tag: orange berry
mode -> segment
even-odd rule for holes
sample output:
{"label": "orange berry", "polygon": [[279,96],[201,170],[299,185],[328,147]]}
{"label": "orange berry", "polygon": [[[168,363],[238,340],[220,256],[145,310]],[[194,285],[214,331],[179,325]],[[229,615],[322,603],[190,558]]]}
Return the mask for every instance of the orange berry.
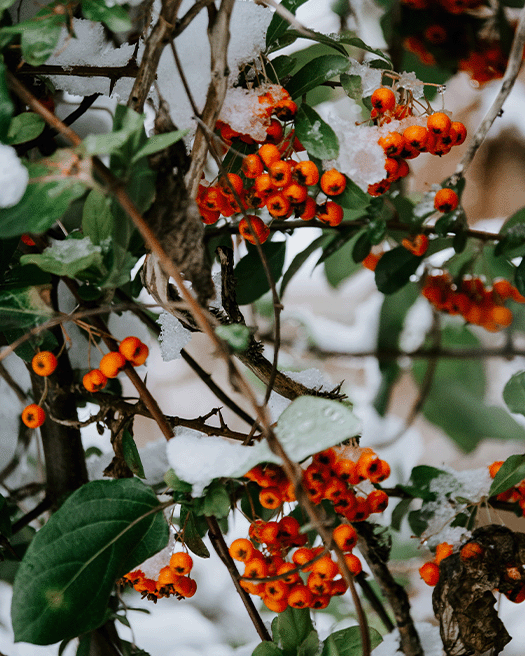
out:
{"label": "orange berry", "polygon": [[366,256],[362,262],[362,265],[369,270],[374,271],[383,253],[375,253],[371,252]]}
{"label": "orange berry", "polygon": [[270,126],[266,129],[267,135],[267,140],[272,143],[277,144],[282,140],[284,131],[281,123],[277,119],[271,118]]}
{"label": "orange berry", "polygon": [[239,223],[239,233],[245,240],[253,244],[257,243],[253,231],[257,236],[261,244],[265,242],[270,234],[270,230],[262,220],[258,216],[252,215],[248,215],[247,217],[243,217]]}
{"label": "orange berry", "polygon": [[83,384],[86,390],[92,393],[99,391],[105,387],[107,383],[107,377],[98,369],[94,369],[86,373],[83,377]]}
{"label": "orange berry", "polygon": [[249,560],[245,563],[245,568],[243,576],[247,578],[263,578],[267,576],[267,566],[263,558],[256,557]]}
{"label": "orange berry", "polygon": [[327,223],[331,226],[334,227],[338,225],[342,222],[344,214],[343,207],[332,201],[328,201],[322,205],[318,207],[316,216],[320,221]]}
{"label": "orange berry", "polygon": [[178,581],[179,577],[169,566],[165,566],[160,570],[159,575],[157,579],[157,584],[160,586],[173,585]]}
{"label": "orange berry", "polygon": [[316,185],[319,180],[319,172],[317,167],[313,161],[305,160],[298,163],[294,169],[293,176],[299,183],[308,186]]}
{"label": "orange berry", "polygon": [[393,91],[388,87],[382,87],[375,90],[371,97],[371,104],[378,112],[383,113],[390,110],[394,109],[396,101],[395,95]]}
{"label": "orange berry", "polygon": [[395,158],[386,158],[384,167],[387,174],[386,178],[391,181],[395,181],[398,176],[399,164],[399,160]]}
{"label": "orange berry", "polygon": [[287,161],[278,160],[268,166],[268,172],[273,185],[275,187],[280,189],[290,184],[292,177],[292,173],[290,165]]}
{"label": "orange berry", "polygon": [[508,327],[512,323],[513,319],[513,314],[511,310],[504,306],[497,305],[492,308],[490,312],[490,316],[493,322],[499,327]]}
{"label": "orange berry", "polygon": [[316,561],[312,566],[312,573],[318,574],[322,579],[331,580],[339,573],[339,569],[337,565],[331,558],[329,554],[327,554]]}
{"label": "orange berry", "polygon": [[174,585],[175,592],[176,592],[183,597],[188,598],[192,597],[196,591],[196,582],[188,577],[184,576],[180,576],[176,583]]}
{"label": "orange berry", "polygon": [[36,246],[35,242],[29,234],[25,233],[23,234],[22,234],[20,239],[25,245],[30,246]]}
{"label": "orange berry", "polygon": [[441,112],[436,112],[430,115],[427,119],[427,127],[429,131],[436,135],[444,136],[448,134],[452,123],[449,117],[445,113]]}
{"label": "orange berry", "polygon": [[123,369],[127,362],[124,356],[118,351],[112,351],[103,356],[99,365],[99,370],[108,378],[115,378],[122,369]]}
{"label": "orange berry", "polygon": [[440,575],[439,567],[436,563],[432,562],[427,562],[419,568],[419,572],[422,579],[430,586],[434,586],[438,583]]}
{"label": "orange berry", "polygon": [[217,210],[216,211],[208,210],[199,207],[199,211],[203,222],[207,225],[211,225],[217,222],[220,218],[221,212]]}
{"label": "orange berry", "polygon": [[525,599],[525,584],[522,585],[514,589],[509,593],[505,593],[509,600],[515,603],[522,603]]}
{"label": "orange berry", "polygon": [[344,175],[335,169],[331,169],[323,173],[320,180],[320,185],[323,192],[327,195],[332,196],[341,194],[344,190],[346,186],[346,179]]}
{"label": "orange berry", "polygon": [[292,557],[292,561],[296,566],[301,567],[310,561],[315,557],[312,549],[305,547],[301,547],[295,551]]}
{"label": "orange berry", "polygon": [[51,351],[43,351],[36,353],[32,360],[32,369],[37,374],[44,377],[51,375],[55,370],[58,364],[56,356]]}
{"label": "orange berry", "polygon": [[461,560],[465,561],[470,560],[477,560],[481,559],[484,553],[483,547],[479,544],[475,542],[469,542],[462,547],[460,551],[460,556]]}
{"label": "orange berry", "polygon": [[456,209],[459,203],[459,199],[457,193],[453,190],[449,188],[441,188],[436,194],[434,200],[434,206],[437,211],[444,213],[448,213]]}
{"label": "orange berry", "polygon": [[40,426],[44,423],[46,416],[45,412],[42,407],[37,404],[33,403],[25,407],[21,415],[22,420],[24,424],[30,428],[36,428]]}
{"label": "orange berry", "polygon": [[233,541],[229,549],[229,553],[233,559],[243,562],[245,562],[251,559],[254,552],[254,548],[251,542],[247,539],[243,538],[240,538]]}
{"label": "orange berry", "polygon": [[456,140],[454,145],[461,145],[465,141],[467,134],[467,130],[464,124],[460,122],[453,121],[450,126],[455,130],[456,134]]}
{"label": "orange berry", "polygon": [[286,599],[275,600],[271,597],[263,596],[263,601],[267,608],[273,612],[279,613],[284,611],[288,607],[288,603]]}
{"label": "orange berry", "polygon": [[423,234],[419,234],[402,240],[402,246],[404,247],[414,255],[419,257],[423,255],[427,251],[428,247],[428,237]]}
{"label": "orange berry", "polygon": [[354,527],[349,524],[341,524],[333,530],[333,538],[338,547],[344,552],[349,552],[356,546],[358,537]]}
{"label": "orange berry", "polygon": [[310,608],[317,610],[322,610],[326,608],[329,604],[331,599],[330,594],[315,595],[314,593],[310,604]]}
{"label": "orange berry", "polygon": [[278,218],[282,218],[290,215],[291,209],[291,205],[288,199],[281,192],[277,192],[272,194],[267,198],[266,202],[266,206],[269,212],[273,217]]}
{"label": "orange berry", "polygon": [[293,181],[282,190],[282,194],[291,204],[296,205],[303,203],[306,201],[308,194],[308,190],[305,186]]}
{"label": "orange berry", "polygon": [[264,508],[272,509],[276,509],[282,505],[284,500],[279,488],[275,487],[269,487],[262,490],[259,495],[259,501]]}
{"label": "orange berry", "polygon": [[[279,534],[280,530],[279,523],[275,521],[270,521],[262,525],[258,533],[260,542],[268,545],[275,544],[279,541]],[[267,488],[268,491],[274,488]]]}
{"label": "orange berry", "polygon": [[434,45],[438,45],[444,43],[447,38],[447,31],[442,25],[438,24],[432,24],[425,29],[424,34],[425,39],[429,42]]}
{"label": "orange berry", "polygon": [[250,154],[243,158],[241,167],[242,171],[247,178],[254,179],[263,173],[264,169],[262,161],[257,154]]}
{"label": "orange berry", "polygon": [[489,473],[492,478],[495,478],[496,475],[499,470],[504,463],[504,461],[494,461],[489,467]]}
{"label": "orange berry", "polygon": [[392,157],[397,156],[402,152],[406,144],[406,140],[402,135],[397,132],[390,132],[384,136],[379,138],[378,143],[383,149],[388,157]]}
{"label": "orange berry", "polygon": [[435,563],[439,566],[440,562],[449,556],[453,553],[453,545],[448,543],[444,542],[436,545],[435,558]]}
{"label": "orange berry", "polygon": [[308,577],[307,581],[307,585],[313,594],[318,595],[323,595],[328,593],[330,589],[330,579],[323,578],[319,573],[311,572]]}
{"label": "orange berry", "polygon": [[[294,564],[289,562],[285,562],[279,566],[276,572],[277,575],[281,576],[292,570],[296,570]],[[284,577],[282,580],[289,585],[296,584],[294,583],[302,582],[298,572],[294,572]]]}
{"label": "orange berry", "polygon": [[313,596],[311,590],[305,585],[301,583],[298,583],[291,588],[288,597],[288,605],[294,608],[305,608],[309,606],[312,600]]}
{"label": "orange berry", "polygon": [[367,502],[371,513],[380,513],[384,511],[388,505],[389,499],[387,493],[382,490],[376,489],[369,494],[367,498]]}
{"label": "orange berry", "polygon": [[289,588],[287,584],[282,580],[268,581],[264,586],[264,595],[271,598],[276,601],[278,601],[286,598],[289,592]]}
{"label": "orange berry", "polygon": [[497,300],[502,301],[512,298],[512,293],[513,288],[512,284],[508,281],[504,279],[500,279],[493,282],[493,292],[499,296]]}
{"label": "orange berry", "polygon": [[140,366],[145,362],[149,354],[149,350],[147,346],[141,342],[140,338],[129,336],[122,340],[119,346],[119,351],[125,358],[128,361],[134,366]]}
{"label": "orange berry", "polygon": [[348,568],[353,575],[359,574],[362,570],[362,565],[360,560],[356,555],[349,553],[344,554],[344,558]]}
{"label": "orange berry", "polygon": [[317,210],[317,205],[315,201],[312,197],[308,196],[305,201],[303,212],[299,215],[301,219],[307,221],[311,220],[315,217]]}
{"label": "orange berry", "polygon": [[421,150],[426,144],[429,136],[429,132],[424,126],[414,125],[409,127],[404,130],[403,135],[407,143],[414,148]]}
{"label": "orange berry", "polygon": [[190,572],[193,566],[193,559],[188,553],[184,552],[177,552],[172,555],[170,559],[169,566],[173,571],[180,576],[184,576]]}
{"label": "orange berry", "polygon": [[275,162],[279,161],[281,158],[281,154],[277,146],[273,144],[264,144],[258,149],[258,154],[261,159],[267,168],[268,168]]}
{"label": "orange berry", "polygon": [[225,196],[222,189],[218,187],[213,186],[207,188],[199,202],[200,208],[210,211],[221,211],[223,208],[226,201]]}
{"label": "orange berry", "polygon": [[[382,195],[388,191],[390,187],[390,180],[385,179],[377,183],[369,184],[367,191],[368,194],[372,196],[377,197]],[[399,175],[399,169],[398,172]]]}
{"label": "orange berry", "polygon": [[219,182],[222,193],[230,199],[234,199],[234,195],[232,189],[236,192],[237,195],[240,195],[243,190],[243,184],[242,180],[239,175],[230,173],[226,177],[222,177]]}

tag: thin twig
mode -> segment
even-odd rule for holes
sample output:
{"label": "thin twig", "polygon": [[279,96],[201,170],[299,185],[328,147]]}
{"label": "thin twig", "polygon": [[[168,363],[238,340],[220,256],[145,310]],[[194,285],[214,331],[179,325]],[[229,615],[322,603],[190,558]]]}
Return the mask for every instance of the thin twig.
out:
{"label": "thin twig", "polygon": [[39,504],[16,522],[12,526],[12,533],[15,534],[30,523],[37,518],[42,514],[51,508],[52,504],[52,499],[46,496]]}
{"label": "thin twig", "polygon": [[4,379],[6,383],[13,391],[21,403],[26,404],[27,402],[27,394],[21,387],[13,378],[9,372],[0,361],[0,377]]}
{"label": "thin twig", "polygon": [[466,170],[471,163],[477,151],[485,139],[492,125],[497,117],[501,115],[502,108],[514,85],[517,78],[523,62],[523,51],[525,43],[525,6],[521,11],[518,25],[515,32],[508,61],[507,66],[501,85],[500,90],[488,112],[470,141],[467,149],[463,157],[457,166],[455,171],[449,180],[449,185],[456,185],[464,175]]}

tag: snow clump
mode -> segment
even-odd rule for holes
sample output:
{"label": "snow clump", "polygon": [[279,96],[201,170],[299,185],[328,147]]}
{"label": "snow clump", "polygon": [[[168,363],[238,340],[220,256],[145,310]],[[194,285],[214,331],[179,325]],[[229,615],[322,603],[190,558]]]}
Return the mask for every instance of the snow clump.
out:
{"label": "snow clump", "polygon": [[348,71],[349,75],[357,75],[361,78],[362,86],[362,92],[364,97],[371,96],[374,90],[383,85],[382,84],[382,80],[383,70],[381,69],[372,68],[366,63],[361,63],[354,59],[350,59],[350,67]]}
{"label": "snow clump", "polygon": [[29,178],[28,170],[24,166],[18,157],[14,148],[0,143],[0,208],[6,208],[11,207],[17,204],[21,199],[25,193]]}
{"label": "snow clump", "polygon": [[192,332],[185,328],[176,317],[166,311],[162,311],[158,317],[157,322],[161,327],[161,332],[159,340],[161,355],[164,363],[181,357],[181,350],[188,344],[192,337]]}

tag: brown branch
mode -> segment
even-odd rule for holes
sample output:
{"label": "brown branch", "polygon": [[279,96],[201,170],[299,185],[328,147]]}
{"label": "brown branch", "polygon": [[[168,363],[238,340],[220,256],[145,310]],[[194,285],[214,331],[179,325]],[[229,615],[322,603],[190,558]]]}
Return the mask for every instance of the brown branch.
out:
{"label": "brown branch", "polygon": [[28,398],[26,393],[21,387],[13,378],[9,372],[0,361],[0,377],[4,379],[6,383],[13,391],[17,397],[20,402],[26,404]]}
{"label": "brown branch", "polygon": [[393,611],[398,630],[401,638],[401,650],[405,656],[425,656],[410,613],[410,603],[405,589],[400,584],[396,583],[384,560],[372,528],[367,521],[354,524],[359,536],[359,548],[390,605]]}
{"label": "brown branch", "polygon": [[52,503],[52,499],[46,496],[37,506],[27,513],[16,522],[12,526],[12,533],[15,534],[45,512],[51,509]]}
{"label": "brown branch", "polygon": [[[210,67],[211,79],[206,100],[200,119],[210,129],[214,129],[226,95],[228,78],[228,67],[227,54],[230,35],[229,30],[230,19],[235,0],[222,0],[220,6],[213,19],[209,21],[208,33],[211,52],[211,63]],[[208,141],[206,137],[206,131],[199,125],[196,132],[191,154],[191,165],[186,177],[186,184],[190,198],[195,198],[205,164],[208,151]]]}
{"label": "brown branch", "polygon": [[67,68],[57,65],[51,65],[45,64],[37,66],[31,66],[25,62],[17,71],[17,75],[29,75],[33,76],[42,75],[86,77],[104,77],[109,78],[113,83],[124,77],[135,78],[139,69],[137,64],[134,60],[130,60],[125,66],[112,67],[77,65],[67,66]]}
{"label": "brown branch", "polygon": [[497,117],[500,116],[503,105],[513,88],[523,62],[523,51],[525,43],[525,6],[521,11],[518,25],[515,32],[506,69],[499,92],[488,111],[485,117],[470,141],[467,149],[463,157],[457,166],[455,171],[449,180],[449,185],[456,185],[464,175],[466,170],[471,163],[477,151],[485,139],[492,125]]}
{"label": "brown branch", "polygon": [[240,584],[240,577],[234,562],[230,555],[226,544],[216,518],[212,517],[206,517],[209,531],[210,540],[217,554],[226,567],[231,577],[236,589],[240,596],[259,636],[264,641],[271,641],[271,637],[254,604],[248,592],[244,590]]}

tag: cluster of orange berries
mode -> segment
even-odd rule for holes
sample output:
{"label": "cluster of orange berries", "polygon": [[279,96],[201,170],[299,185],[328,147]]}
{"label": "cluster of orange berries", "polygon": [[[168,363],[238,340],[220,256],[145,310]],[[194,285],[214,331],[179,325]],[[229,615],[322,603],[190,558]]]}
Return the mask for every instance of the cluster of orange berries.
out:
{"label": "cluster of orange berries", "polygon": [[[338,565],[332,558],[330,553],[322,546],[311,548],[304,546],[307,541],[306,535],[301,533],[299,522],[294,518],[289,516],[282,518],[279,522],[258,520],[251,525],[249,531],[250,539],[262,546],[259,550],[249,539],[241,538],[234,540],[229,549],[230,555],[236,560],[244,563],[243,578],[239,584],[249,593],[261,597],[269,610],[276,612],[282,612],[289,606],[293,608],[310,608],[319,610],[327,607],[332,597],[344,594],[348,588]],[[352,574],[357,575],[362,571],[362,565],[358,557],[352,553],[358,539],[357,532],[351,524],[344,523],[337,526],[333,531],[333,540],[342,551],[348,568]],[[292,555],[290,560],[285,560],[293,547],[298,547]],[[300,577],[301,571],[308,574],[306,582]]]}
{"label": "cluster of orange berries", "polygon": [[140,569],[127,573],[121,580],[122,584],[131,586],[145,597],[156,602],[157,598],[168,597],[175,595],[179,599],[192,597],[195,594],[197,587],[196,581],[188,576],[193,566],[193,559],[187,552],[176,552],[171,556],[169,564],[161,569],[156,580],[146,577]]}
{"label": "cluster of orange berries", "polygon": [[[412,125],[404,129],[403,134],[394,130],[379,138],[378,142],[385,152],[386,158],[385,166],[386,174],[384,179],[368,186],[368,193],[373,196],[381,196],[389,189],[392,183],[408,174],[410,169],[407,160],[413,159],[426,152],[439,156],[448,154],[453,146],[461,145],[465,141],[467,132],[463,123],[451,120],[444,112],[435,112],[427,117],[426,125]],[[401,120],[412,115],[412,108],[408,105],[398,105],[395,93],[390,87],[381,87],[374,91],[371,97],[372,110],[371,118],[379,126],[387,124],[394,119]]]}
{"label": "cluster of orange berries", "polygon": [[[525,517],[525,480],[496,496],[496,498],[500,501],[512,503],[518,503]],[[494,478],[501,467],[504,461],[496,461],[489,466],[489,472],[491,477]]]}
{"label": "cluster of orange berries", "polygon": [[510,325],[513,319],[513,312],[503,304],[506,300],[511,299],[520,303],[525,303],[525,299],[509,281],[502,279],[493,282],[492,287],[485,287],[484,282],[478,277],[464,278],[456,284],[448,272],[440,274],[427,276],[422,292],[429,302],[437,309],[453,315],[461,315],[469,323],[480,326],[490,332],[496,332]]}
{"label": "cluster of orange berries", "polygon": [[[303,485],[310,499],[316,505],[326,499],[333,503],[335,511],[350,521],[361,521],[367,519],[371,513],[381,512],[388,506],[388,496],[383,490],[375,489],[366,496],[358,496],[353,487],[366,480],[376,484],[385,480],[390,474],[390,467],[386,461],[382,460],[369,448],[362,448],[356,461],[339,456],[335,449],[328,449],[314,455],[311,462],[303,472]],[[295,495],[293,486],[280,466],[273,464],[255,466],[244,476],[257,483],[262,488],[258,499],[263,507],[276,510],[286,501],[295,501]]]}
{"label": "cluster of orange berries", "polygon": [[437,545],[433,561],[425,562],[419,569],[420,577],[430,586],[434,586],[438,583],[440,575],[439,566],[440,562],[453,553],[453,545],[446,542],[444,542]]}
{"label": "cluster of orange berries", "polygon": [[149,354],[149,348],[138,338],[133,336],[129,336],[120,342],[119,351],[111,351],[103,356],[100,362],[98,369],[94,369],[85,374],[83,378],[83,385],[89,392],[93,393],[99,391],[105,387],[109,378],[115,378],[128,362],[133,366],[139,366],[144,364]]}
{"label": "cluster of orange berries", "polygon": [[[58,363],[57,357],[51,351],[39,351],[32,359],[31,365],[34,373],[43,377],[49,376],[56,370]],[[44,423],[46,416],[44,409],[39,404],[33,403],[25,407],[21,414],[22,421],[28,428],[38,428]]]}

